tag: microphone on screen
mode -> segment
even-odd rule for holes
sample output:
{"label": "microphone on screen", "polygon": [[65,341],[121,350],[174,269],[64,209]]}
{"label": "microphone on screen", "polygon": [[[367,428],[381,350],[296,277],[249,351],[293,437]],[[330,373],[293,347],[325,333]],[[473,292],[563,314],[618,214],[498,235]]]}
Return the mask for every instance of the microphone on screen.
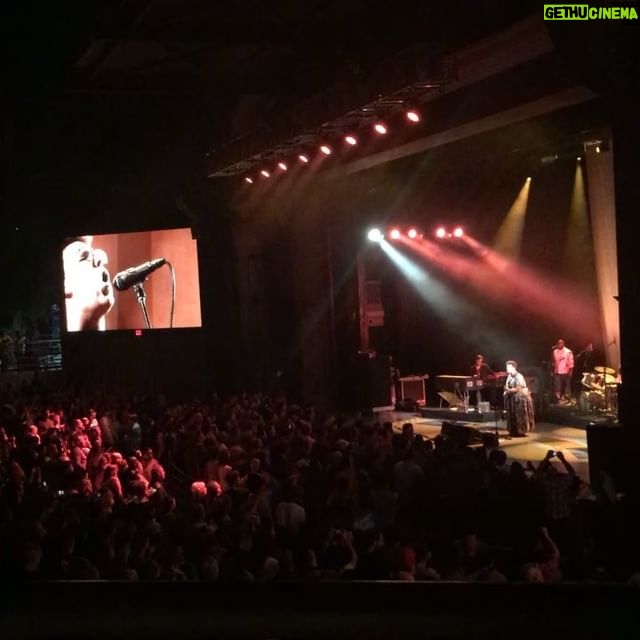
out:
{"label": "microphone on screen", "polygon": [[121,291],[127,290],[134,285],[142,283],[151,273],[167,263],[165,258],[157,258],[142,264],[117,273],[113,280],[113,285],[116,290]]}

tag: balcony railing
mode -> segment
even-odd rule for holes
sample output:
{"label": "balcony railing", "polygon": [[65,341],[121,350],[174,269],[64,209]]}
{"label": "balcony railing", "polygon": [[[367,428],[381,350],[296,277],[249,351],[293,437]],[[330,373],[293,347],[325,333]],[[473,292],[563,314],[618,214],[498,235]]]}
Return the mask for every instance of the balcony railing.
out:
{"label": "balcony railing", "polygon": [[15,353],[14,357],[3,363],[2,370],[4,372],[45,371],[57,371],[62,369],[62,353],[61,342],[59,338],[47,337],[46,336],[35,340],[29,340],[26,344],[24,353]]}

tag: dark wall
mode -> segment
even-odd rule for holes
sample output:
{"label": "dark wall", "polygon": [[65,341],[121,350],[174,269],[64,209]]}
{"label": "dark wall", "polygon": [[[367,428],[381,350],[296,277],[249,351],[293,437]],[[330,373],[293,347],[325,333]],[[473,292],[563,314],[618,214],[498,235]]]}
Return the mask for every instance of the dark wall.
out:
{"label": "dark wall", "polygon": [[171,398],[178,399],[204,393],[212,385],[215,372],[214,363],[207,356],[207,339],[201,329],[183,329],[179,330],[143,330],[141,335],[137,336],[134,331],[90,332],[66,334],[63,338],[63,360],[65,379],[76,389],[90,389],[96,385],[125,392],[152,393],[162,393]]}
{"label": "dark wall", "polygon": [[[140,216],[132,216],[130,209],[133,203],[125,196],[121,196],[122,213],[89,220],[84,225],[76,218],[61,225],[67,233],[89,231],[108,233],[139,230],[146,224],[148,229],[190,227],[198,248],[202,329],[146,330],[138,338],[133,331],[74,334],[63,335],[63,365],[68,378],[76,382],[84,380],[125,386],[129,383],[144,390],[185,391],[190,388],[199,392],[205,387],[228,391],[242,384],[243,376],[239,366],[243,361],[239,356],[241,340],[238,329],[237,297],[231,217],[227,195],[205,181],[191,180],[151,195]],[[46,257],[45,272],[50,274],[51,288],[46,299],[57,302],[62,308],[62,276],[59,258],[59,242],[55,241]]]}

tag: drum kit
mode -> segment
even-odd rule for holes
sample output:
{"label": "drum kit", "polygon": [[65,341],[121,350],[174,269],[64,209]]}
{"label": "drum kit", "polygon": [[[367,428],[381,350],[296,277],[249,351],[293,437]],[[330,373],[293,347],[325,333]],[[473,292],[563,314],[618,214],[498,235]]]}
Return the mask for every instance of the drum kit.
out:
{"label": "drum kit", "polygon": [[592,372],[583,372],[581,383],[583,388],[580,393],[579,402],[580,409],[585,413],[593,413],[600,412],[617,414],[617,384],[616,373],[614,369],[606,366],[595,366]]}

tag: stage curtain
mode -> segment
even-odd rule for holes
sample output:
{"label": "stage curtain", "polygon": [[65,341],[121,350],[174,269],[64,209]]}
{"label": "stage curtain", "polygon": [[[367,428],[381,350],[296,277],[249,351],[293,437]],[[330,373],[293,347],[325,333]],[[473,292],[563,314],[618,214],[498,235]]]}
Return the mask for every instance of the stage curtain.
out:
{"label": "stage curtain", "polygon": [[614,153],[612,143],[607,141],[599,145],[588,144],[585,151],[586,162],[588,195],[594,251],[604,352],[607,366],[617,369],[620,365],[620,344],[619,311],[617,299],[618,291],[618,272],[613,157]]}

